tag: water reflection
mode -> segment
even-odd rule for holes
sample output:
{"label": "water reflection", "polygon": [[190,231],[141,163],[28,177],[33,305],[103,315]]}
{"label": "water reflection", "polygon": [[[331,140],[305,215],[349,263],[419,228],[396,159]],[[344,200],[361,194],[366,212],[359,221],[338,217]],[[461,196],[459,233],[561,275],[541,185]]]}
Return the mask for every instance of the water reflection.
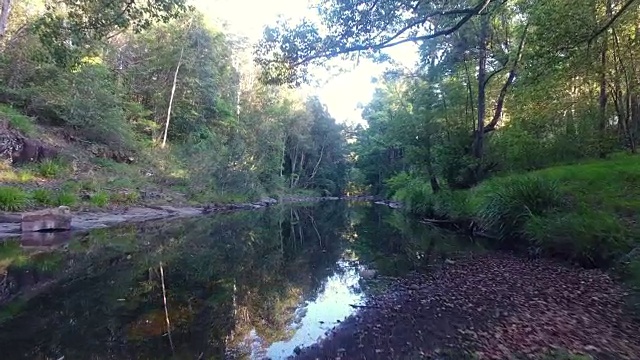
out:
{"label": "water reflection", "polygon": [[[393,275],[428,265],[464,244],[423,225],[414,223],[381,206],[357,205],[344,202],[329,202],[307,207],[275,207],[264,211],[246,212],[170,222],[153,222],[141,227],[96,230],[47,251],[40,247],[21,247],[17,241],[0,244],[0,351],[3,359],[76,359],[155,359],[282,358],[293,354],[295,347],[312,344],[339,321],[351,314],[367,292],[357,270],[364,264],[374,266],[384,274]],[[164,305],[162,279],[166,288],[166,310]]]}

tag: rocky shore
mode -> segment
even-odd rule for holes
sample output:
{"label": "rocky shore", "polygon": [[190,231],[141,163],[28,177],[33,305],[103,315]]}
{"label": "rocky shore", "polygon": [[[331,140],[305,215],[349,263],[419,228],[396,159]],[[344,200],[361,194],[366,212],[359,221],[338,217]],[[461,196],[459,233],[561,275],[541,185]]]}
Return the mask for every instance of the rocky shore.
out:
{"label": "rocky shore", "polygon": [[[205,206],[191,207],[155,206],[138,206],[122,208],[110,211],[83,211],[71,213],[71,231],[82,231],[113,226],[124,223],[137,223],[151,220],[181,218],[228,211],[249,210],[260,209],[282,203],[290,203],[347,200],[354,201],[373,201],[374,197],[364,196],[355,197],[284,197],[278,200],[271,198],[264,198],[251,203],[223,204],[210,204]],[[50,238],[49,233],[31,232],[23,232],[21,226],[24,215],[30,213],[0,213],[0,239],[11,237],[22,236],[34,241],[45,241],[40,239]],[[60,237],[60,233],[55,236]]]}

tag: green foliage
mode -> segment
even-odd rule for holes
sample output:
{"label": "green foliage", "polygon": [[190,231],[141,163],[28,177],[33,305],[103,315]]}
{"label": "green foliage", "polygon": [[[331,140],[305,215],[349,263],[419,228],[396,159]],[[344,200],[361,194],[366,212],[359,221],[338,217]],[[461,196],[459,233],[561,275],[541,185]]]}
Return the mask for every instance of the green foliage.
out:
{"label": "green foliage", "polygon": [[98,207],[104,207],[108,205],[109,203],[110,198],[109,194],[103,191],[101,191],[91,195],[90,200],[91,204]]}
{"label": "green foliage", "polygon": [[533,175],[527,176],[518,176],[496,179],[478,191],[475,195],[480,197],[480,202],[478,210],[478,216],[484,228],[493,232],[503,241],[521,238],[524,224],[532,217],[548,214],[561,208],[565,203],[565,195],[559,187],[558,182]]}
{"label": "green foliage", "polygon": [[30,136],[35,134],[35,127],[32,119],[26,116],[18,111],[12,107],[4,104],[0,104],[0,120],[7,119],[10,126],[15,129],[21,132],[25,135]]}
{"label": "green foliage", "polygon": [[535,216],[528,219],[524,231],[526,237],[530,239],[534,251],[547,255],[561,258],[590,267],[605,267],[611,265],[615,259],[619,258],[631,249],[631,233],[626,225],[613,214],[601,211],[593,210],[592,211],[561,214],[554,214],[550,216]]}
{"label": "green foliage", "polygon": [[36,204],[40,205],[49,206],[56,205],[57,201],[54,195],[51,190],[43,188],[35,189],[32,194],[32,197]]}
{"label": "green foliage", "polygon": [[77,204],[78,202],[78,197],[75,193],[68,191],[63,190],[58,192],[55,196],[55,205],[58,206],[73,206]]}
{"label": "green foliage", "polygon": [[390,178],[387,182],[392,190],[394,199],[402,203],[405,209],[410,212],[415,214],[419,214],[431,217],[435,215],[435,199],[428,183],[423,179],[411,176],[405,173],[402,173],[397,176]]}
{"label": "green foliage", "polygon": [[28,197],[26,193],[22,190],[18,188],[14,187],[6,186],[0,186],[0,210],[7,211],[20,211],[24,209],[27,205]]}
{"label": "green foliage", "polygon": [[119,94],[120,90],[108,68],[101,64],[85,63],[79,69],[53,84],[53,91],[60,91],[62,87],[71,90],[64,92],[65,96],[59,99],[55,99],[54,94],[48,93],[54,100],[60,101],[51,105],[60,109],[57,114],[65,123],[77,129],[88,140],[108,145],[113,149],[123,149],[128,150],[136,147],[132,130],[125,120],[122,100]]}
{"label": "green foliage", "polygon": [[137,32],[147,29],[157,22],[165,22],[181,14],[188,8],[185,0],[164,0],[147,3],[130,3],[120,0],[105,2],[98,0],[91,0],[80,2],[65,0],[61,4],[53,5],[47,5],[45,14],[35,22],[34,28],[53,61],[60,66],[67,67],[75,65],[83,55],[97,50],[101,42],[111,33],[131,29]]}
{"label": "green foliage", "polygon": [[120,191],[118,192],[111,193],[109,197],[110,201],[116,204],[121,205],[130,205],[135,203],[139,198],[139,193],[134,191]]}
{"label": "green foliage", "polygon": [[66,170],[66,165],[59,160],[55,159],[54,160],[48,159],[41,162],[36,165],[36,173],[41,176],[47,178],[57,178],[64,174]]}

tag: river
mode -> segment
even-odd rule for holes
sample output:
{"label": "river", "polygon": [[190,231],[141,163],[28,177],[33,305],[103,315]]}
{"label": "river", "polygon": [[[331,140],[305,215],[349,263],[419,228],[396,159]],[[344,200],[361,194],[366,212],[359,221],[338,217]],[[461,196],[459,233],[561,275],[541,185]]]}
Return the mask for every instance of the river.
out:
{"label": "river", "polygon": [[[285,358],[323,338],[327,332],[354,312],[377,287],[379,279],[428,268],[433,259],[445,259],[449,253],[476,247],[471,242],[404,218],[400,213],[380,205],[334,201],[310,205],[278,206],[256,211],[248,211],[95,230],[59,243],[54,247],[26,246],[17,239],[0,244],[0,340],[1,359],[159,359],[163,358],[186,359],[236,358],[241,359]],[[374,270],[378,282],[366,280]]]}

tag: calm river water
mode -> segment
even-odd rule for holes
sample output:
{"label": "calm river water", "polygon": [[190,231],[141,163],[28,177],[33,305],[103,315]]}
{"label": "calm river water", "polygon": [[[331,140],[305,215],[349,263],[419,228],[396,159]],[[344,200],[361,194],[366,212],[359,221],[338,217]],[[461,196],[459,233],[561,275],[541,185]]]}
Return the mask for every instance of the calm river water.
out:
{"label": "calm river water", "polygon": [[369,292],[376,290],[375,283],[364,278],[373,268],[380,275],[397,276],[412,270],[423,269],[454,252],[473,246],[471,242],[404,218],[401,213],[378,205],[332,201],[308,206],[279,206],[257,211],[249,211],[99,230],[77,236],[54,247],[23,246],[19,240],[0,242],[0,358],[5,359],[279,359],[294,355],[297,348],[313,344],[335,325],[353,313]]}

